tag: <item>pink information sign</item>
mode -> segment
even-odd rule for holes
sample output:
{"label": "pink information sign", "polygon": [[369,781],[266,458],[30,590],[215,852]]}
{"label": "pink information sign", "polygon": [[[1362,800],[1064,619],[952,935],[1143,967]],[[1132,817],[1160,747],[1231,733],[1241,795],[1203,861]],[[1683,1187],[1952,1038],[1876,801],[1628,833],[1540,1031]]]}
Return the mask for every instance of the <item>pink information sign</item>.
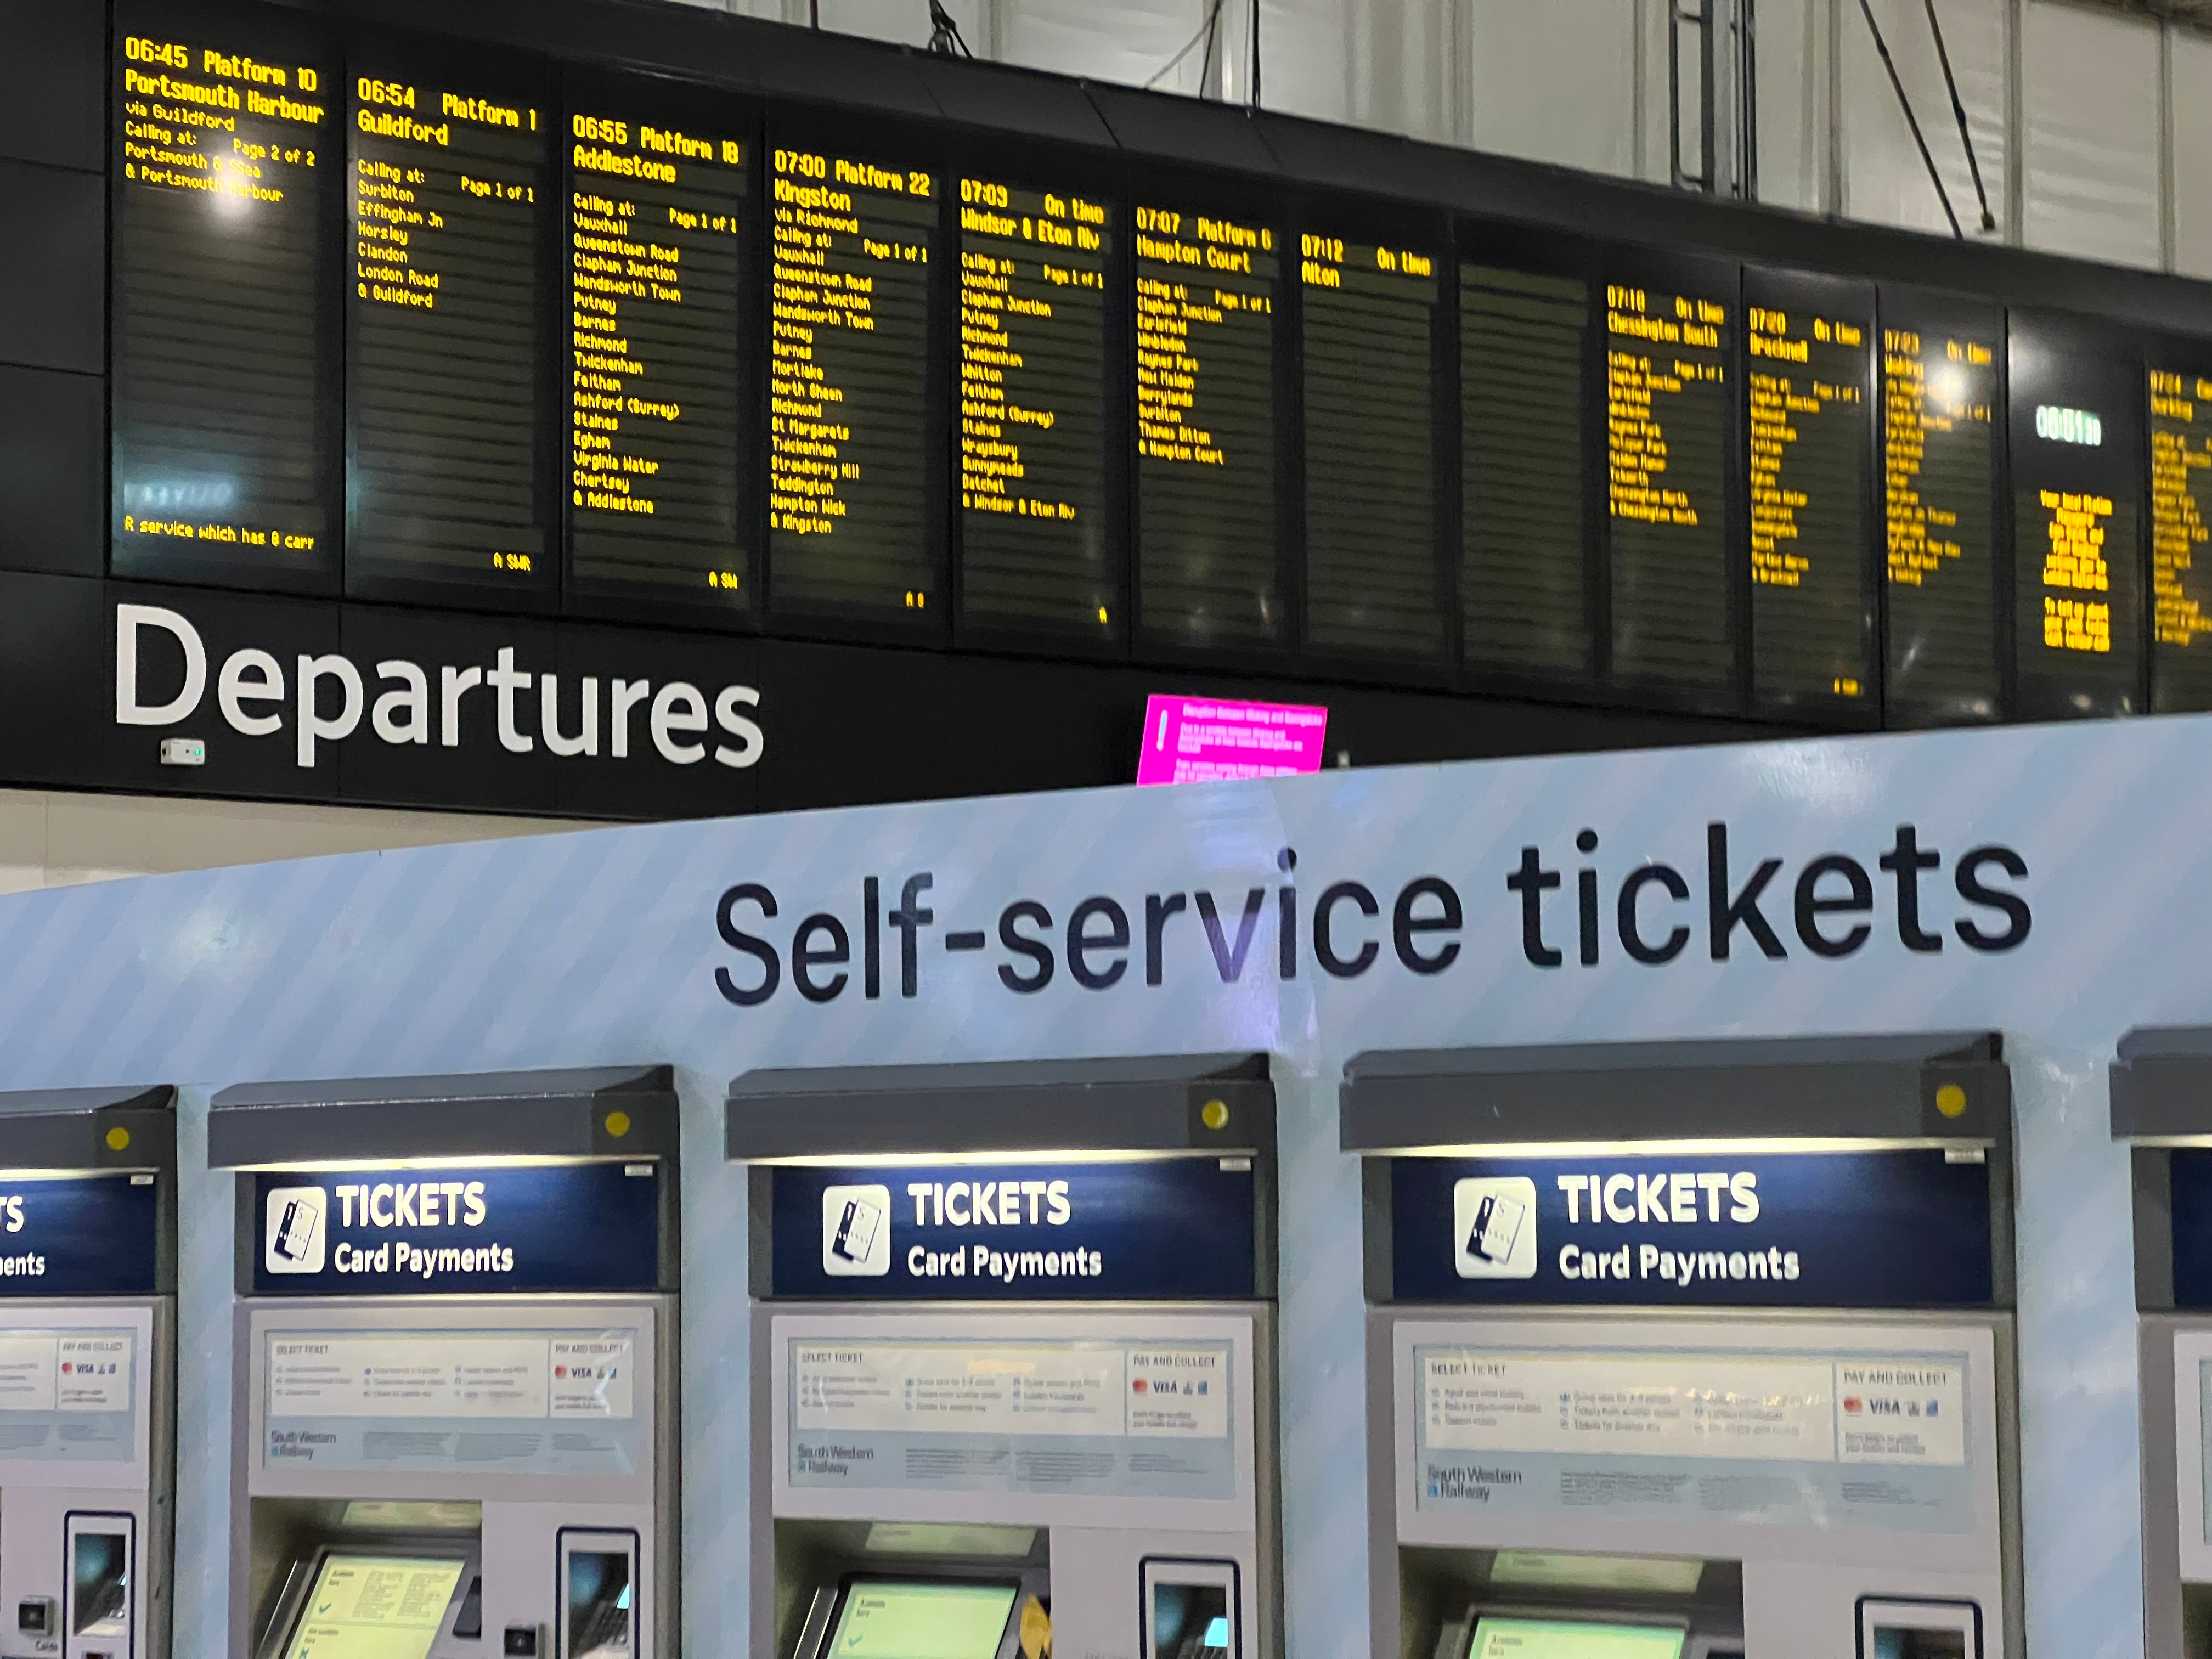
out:
{"label": "pink information sign", "polygon": [[1254,778],[1316,773],[1322,767],[1328,712],[1325,707],[1243,702],[1154,694],[1149,697],[1137,782],[1141,785]]}

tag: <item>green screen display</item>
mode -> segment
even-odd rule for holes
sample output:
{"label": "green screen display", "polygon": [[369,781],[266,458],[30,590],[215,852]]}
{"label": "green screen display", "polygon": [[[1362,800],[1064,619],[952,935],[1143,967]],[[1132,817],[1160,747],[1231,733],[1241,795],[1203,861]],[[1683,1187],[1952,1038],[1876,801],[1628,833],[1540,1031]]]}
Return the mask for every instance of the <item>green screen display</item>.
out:
{"label": "green screen display", "polygon": [[994,1659],[1012,1607],[1017,1591],[1010,1585],[919,1582],[860,1582],[850,1586],[829,1653],[836,1659]]}
{"label": "green screen display", "polygon": [[1477,1625],[1470,1659],[1680,1659],[1686,1638],[1682,1630],[1648,1626],[1513,1619],[1484,1618]]}
{"label": "green screen display", "polygon": [[325,1559],[286,1653],[286,1659],[427,1659],[464,1568],[459,1559],[331,1554]]}

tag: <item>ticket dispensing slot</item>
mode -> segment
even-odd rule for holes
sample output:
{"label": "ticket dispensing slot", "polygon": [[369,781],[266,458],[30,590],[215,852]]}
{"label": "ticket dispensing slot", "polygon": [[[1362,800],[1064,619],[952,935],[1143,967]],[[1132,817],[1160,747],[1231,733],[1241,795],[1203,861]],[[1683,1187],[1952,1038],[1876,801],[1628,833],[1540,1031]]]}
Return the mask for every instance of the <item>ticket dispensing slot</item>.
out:
{"label": "ticket dispensing slot", "polygon": [[1346,1066],[1340,1097],[1342,1146],[1362,1156],[1368,1224],[1370,1571],[1376,1653],[1449,1659],[2019,1659],[2021,1638],[2013,1346],[2010,1085],[1994,1034],[1361,1054]]}
{"label": "ticket dispensing slot", "polygon": [[670,1071],[657,1067],[258,1085],[220,1093],[210,1112],[210,1163],[238,1171],[237,1266],[231,1659],[672,1659],[676,1644],[676,1103]]}
{"label": "ticket dispensing slot", "polygon": [[2123,1037],[2109,1079],[2112,1134],[2131,1146],[2141,1407],[2143,1576],[2147,1652],[2182,1659],[2212,1659],[2212,1507],[2208,1507],[2208,1456],[2212,1456],[2207,1412],[2212,1412],[2212,1027],[2140,1029]]}
{"label": "ticket dispensing slot", "polygon": [[769,1450],[756,1467],[751,1654],[781,1659],[1035,1659],[1046,1650],[1175,1659],[1273,1659],[1281,1652],[1273,1452],[1273,1097],[1265,1055],[749,1073],[731,1085],[727,1155],[751,1165],[755,1443]]}
{"label": "ticket dispensing slot", "polygon": [[0,1358],[7,1379],[0,1393],[0,1656],[7,1659],[166,1659],[169,1652],[175,1303],[175,1123],[173,1090],[166,1087],[0,1094]]}

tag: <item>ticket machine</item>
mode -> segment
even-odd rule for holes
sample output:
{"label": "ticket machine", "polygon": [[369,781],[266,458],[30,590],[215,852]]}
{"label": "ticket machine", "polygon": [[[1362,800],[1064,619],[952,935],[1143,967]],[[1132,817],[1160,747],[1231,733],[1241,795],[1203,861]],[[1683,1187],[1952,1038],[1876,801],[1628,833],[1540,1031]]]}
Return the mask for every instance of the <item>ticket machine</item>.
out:
{"label": "ticket machine", "polygon": [[216,1095],[209,1118],[210,1164],[237,1170],[230,1657],[240,1659],[672,1659],[677,1650],[677,1101],[667,1067],[246,1085]]}
{"label": "ticket machine", "polygon": [[2212,1027],[2139,1029],[2123,1037],[2110,1076],[2112,1134],[2131,1147],[2138,1336],[2146,1652],[2173,1659],[2204,1659],[2212,1654]]}
{"label": "ticket machine", "polygon": [[175,1313],[175,1124],[173,1090],[162,1087],[0,1095],[0,1655],[8,1659],[167,1659],[169,1644],[173,1515]]}
{"label": "ticket machine", "polygon": [[1274,1475],[1273,1097],[1264,1054],[1082,1062],[754,1072],[735,1080],[727,1103],[727,1155],[751,1165],[755,1479],[751,1654],[760,1659],[1273,1659],[1281,1650]]}
{"label": "ticket machine", "polygon": [[1342,1146],[1362,1156],[1368,1214],[1370,1576],[1375,1654],[1438,1659],[2015,1659],[2021,1650],[2016,1527],[2009,1081],[1995,1035],[1934,1036],[1361,1054],[1348,1064],[1340,1095]]}

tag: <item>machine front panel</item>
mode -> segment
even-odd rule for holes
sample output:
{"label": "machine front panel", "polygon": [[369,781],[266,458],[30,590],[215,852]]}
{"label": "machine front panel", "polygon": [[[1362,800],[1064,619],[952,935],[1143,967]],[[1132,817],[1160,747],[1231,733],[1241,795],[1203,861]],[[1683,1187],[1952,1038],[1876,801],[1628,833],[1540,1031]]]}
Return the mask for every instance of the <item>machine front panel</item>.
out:
{"label": "machine front panel", "polygon": [[0,1302],[0,1655],[35,1659],[144,1659],[165,1652],[171,1507],[167,1374],[173,1319],[167,1298],[62,1302],[39,1298]]}
{"label": "machine front panel", "polygon": [[756,1650],[785,1659],[941,1651],[908,1645],[942,1626],[958,1659],[1002,1659],[1035,1651],[1048,1632],[1054,1653],[1118,1659],[1255,1659],[1277,1651],[1272,1495],[1260,1449],[1273,1437],[1268,1310],[1110,1304],[1083,1308],[757,1308],[756,1334],[771,1455]]}
{"label": "machine front panel", "polygon": [[[237,1374],[246,1391],[235,1452],[243,1528],[234,1601],[240,1654],[266,1659],[665,1659],[672,1631],[673,1415],[661,1394],[674,1328],[673,1298],[655,1296],[506,1297],[469,1302],[434,1297],[253,1300],[239,1304]],[[319,1589],[335,1561],[343,1567],[343,1595]]]}
{"label": "machine front panel", "polygon": [[[1472,1618],[1437,1649],[1463,1659],[1503,1640],[1509,1615],[1535,1621],[1501,1652],[1609,1652],[1629,1637],[1551,1632],[1537,1627],[1576,1596],[1628,1620],[1635,1608],[1679,1609],[1698,1583],[1737,1574],[1741,1628],[1726,1633],[1752,1659],[1873,1659],[1858,1646],[1865,1605],[1885,1607],[1882,1641],[1953,1642],[1963,1615],[1974,1628],[1966,1656],[2005,1653],[1999,1413],[2002,1316],[1870,1316],[1860,1322],[1789,1314],[1680,1318],[1656,1314],[1434,1316],[1382,1313],[1390,1382],[1397,1544],[1413,1559],[1454,1560]],[[1686,1651],[1732,1652],[1686,1616],[1674,1620]],[[1586,1564],[1565,1578],[1522,1567],[1549,1558]],[[1665,1584],[1662,1569],[1680,1564],[1687,1585]]]}

